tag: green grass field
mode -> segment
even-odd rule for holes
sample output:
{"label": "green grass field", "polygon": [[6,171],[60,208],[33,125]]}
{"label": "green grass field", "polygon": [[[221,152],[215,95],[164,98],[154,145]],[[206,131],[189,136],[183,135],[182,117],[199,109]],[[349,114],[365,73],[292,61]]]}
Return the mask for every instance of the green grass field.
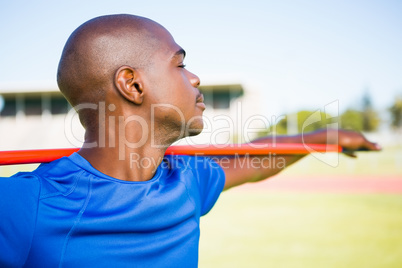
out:
{"label": "green grass field", "polygon": [[[201,220],[200,268],[227,267],[306,267],[310,268],[319,267],[402,267],[402,195],[390,194],[352,194],[306,193],[276,193],[260,191],[254,192],[241,191],[241,187],[223,193],[212,211]],[[276,180],[298,177],[336,175],[339,180],[358,178],[372,178],[386,176],[402,179],[402,147],[391,147],[379,152],[361,152],[356,159],[340,155],[332,154],[328,155],[333,164],[337,162],[335,167],[318,160],[313,156],[306,157],[276,177]]]}
{"label": "green grass field", "polygon": [[402,267],[402,196],[375,194],[366,195],[326,194],[265,193],[261,191],[250,193],[232,190],[223,193],[217,204],[209,214],[202,218],[201,227],[200,260],[200,267],[310,267]]}
{"label": "green grass field", "polygon": [[[306,267],[310,268],[319,267],[402,267],[402,195],[390,194],[340,194],[318,193],[274,193],[261,190],[252,192],[242,191],[241,187],[223,193],[212,211],[201,220],[200,268],[227,267]],[[336,175],[339,180],[358,178],[368,178],[388,176],[402,179],[402,147],[391,147],[379,152],[360,152],[357,159],[335,154],[327,155],[333,164],[337,162],[335,167],[318,160],[313,156],[308,156],[277,176],[276,180],[298,177]]]}

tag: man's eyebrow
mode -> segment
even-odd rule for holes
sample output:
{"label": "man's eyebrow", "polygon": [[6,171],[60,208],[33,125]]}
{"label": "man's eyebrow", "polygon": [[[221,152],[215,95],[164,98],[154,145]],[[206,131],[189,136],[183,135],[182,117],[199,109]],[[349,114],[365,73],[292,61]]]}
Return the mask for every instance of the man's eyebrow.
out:
{"label": "man's eyebrow", "polygon": [[182,55],[184,59],[186,55],[186,54],[185,50],[181,48],[182,49],[180,49],[177,51],[175,53],[172,58],[179,56],[181,56]]}

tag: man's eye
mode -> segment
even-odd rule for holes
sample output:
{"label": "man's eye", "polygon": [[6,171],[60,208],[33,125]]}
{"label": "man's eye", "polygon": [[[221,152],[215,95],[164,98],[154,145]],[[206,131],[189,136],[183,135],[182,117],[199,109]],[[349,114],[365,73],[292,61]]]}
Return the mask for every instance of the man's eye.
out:
{"label": "man's eye", "polygon": [[185,64],[182,64],[177,67],[184,68],[187,66]]}

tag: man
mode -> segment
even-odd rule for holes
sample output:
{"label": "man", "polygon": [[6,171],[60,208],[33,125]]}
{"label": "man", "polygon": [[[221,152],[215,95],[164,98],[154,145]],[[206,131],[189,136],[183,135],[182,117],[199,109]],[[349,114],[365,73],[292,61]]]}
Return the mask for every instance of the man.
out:
{"label": "man", "polygon": [[[211,159],[200,157],[163,157],[167,147],[182,137],[199,134],[204,126],[201,117],[205,108],[202,95],[197,88],[201,82],[198,77],[185,69],[184,62],[185,52],[174,40],[168,31],[154,21],[133,15],[113,15],[95,18],[85,23],[73,32],[66,44],[61,57],[57,76],[59,88],[71,105],[76,108],[81,122],[85,129],[85,141],[78,153],[41,166],[33,172],[17,174],[10,178],[1,178],[0,183],[1,199],[0,210],[2,217],[0,233],[0,267],[127,267],[196,267],[198,260],[199,218],[211,209],[222,190],[248,182],[261,180],[271,176],[283,169],[283,165],[269,168],[257,167],[253,165],[236,165],[235,158],[227,160],[220,166]],[[343,131],[320,131],[308,135],[276,138],[276,142],[294,142],[327,143],[327,139],[351,150],[361,148],[378,151],[378,146],[368,141],[358,133]],[[302,156],[271,156],[281,158],[287,166],[298,160]],[[132,164],[133,155],[144,164]],[[254,142],[272,142],[268,137]],[[249,157],[244,161],[254,161]]]}

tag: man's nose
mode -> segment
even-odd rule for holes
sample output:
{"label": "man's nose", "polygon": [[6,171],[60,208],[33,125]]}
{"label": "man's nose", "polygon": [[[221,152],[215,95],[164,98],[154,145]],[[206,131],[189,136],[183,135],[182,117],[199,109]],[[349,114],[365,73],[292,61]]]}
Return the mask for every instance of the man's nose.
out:
{"label": "man's nose", "polygon": [[200,78],[196,75],[190,72],[189,71],[190,76],[189,81],[190,79],[190,82],[193,86],[194,87],[198,88],[200,84]]}

